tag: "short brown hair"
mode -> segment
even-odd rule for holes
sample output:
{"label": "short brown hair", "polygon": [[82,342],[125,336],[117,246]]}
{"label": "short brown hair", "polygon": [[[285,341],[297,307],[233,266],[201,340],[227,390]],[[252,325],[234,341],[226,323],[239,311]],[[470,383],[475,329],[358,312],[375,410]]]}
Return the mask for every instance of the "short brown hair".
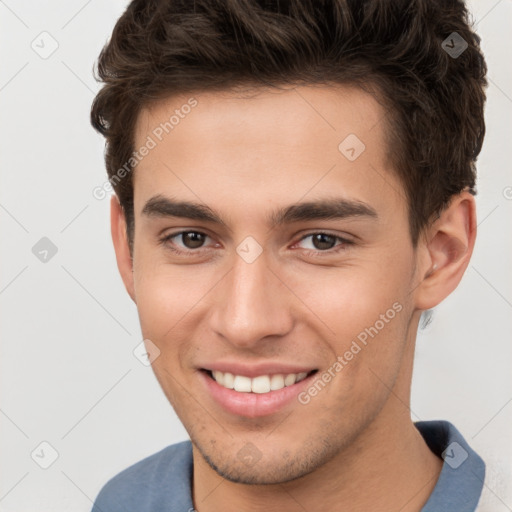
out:
{"label": "short brown hair", "polygon": [[[479,45],[480,39],[470,27],[467,10],[462,0],[133,0],[116,24],[110,40],[102,50],[98,60],[97,79],[105,84],[95,98],[91,111],[92,126],[106,137],[105,163],[110,180],[126,215],[129,238],[132,243],[134,218],[132,173],[114,181],[117,171],[128,163],[134,150],[134,129],[140,109],[159,98],[196,91],[222,90],[242,86],[278,87],[283,85],[344,84],[355,85],[375,94],[388,111],[386,122],[390,161],[404,187],[408,202],[411,238],[415,246],[423,227],[446,207],[452,197],[467,188],[475,195],[475,161],[481,149],[485,131],[484,110],[487,67]],[[456,37],[460,48],[468,47],[459,55],[448,52]]]}

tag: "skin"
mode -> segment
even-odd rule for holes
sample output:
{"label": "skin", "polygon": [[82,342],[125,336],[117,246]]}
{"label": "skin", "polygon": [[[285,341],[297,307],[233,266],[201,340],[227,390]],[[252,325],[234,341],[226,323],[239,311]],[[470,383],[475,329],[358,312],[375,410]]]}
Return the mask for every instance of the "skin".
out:
{"label": "skin", "polygon": [[[429,450],[412,422],[409,406],[415,339],[421,312],[438,304],[456,288],[468,264],[476,234],[474,196],[463,191],[422,235],[416,249],[410,241],[406,195],[386,158],[385,112],[372,96],[352,87],[306,87],[263,90],[249,96],[232,91],[193,94],[199,104],[135,167],[134,178],[135,235],[132,256],[129,249],[123,212],[116,198],[112,199],[112,233],[119,269],[128,292],[137,305],[143,335],[158,347],[161,353],[152,366],[162,388],[188,432],[193,444],[193,500],[199,512],[224,511],[383,510],[420,511],[436,484],[443,462]],[[197,369],[208,362],[228,359],[252,363],[274,361],[304,365],[325,372],[364,329],[371,326],[397,302],[403,308],[306,406],[294,401],[277,413],[257,418],[241,417],[225,411],[204,391]],[[378,215],[324,220],[307,220],[270,227],[269,213],[292,204],[341,197],[367,203]],[[141,213],[148,200],[156,196],[200,203],[214,210],[225,224]],[[171,97],[141,111],[136,127],[134,147],[140,147],[153,130],[192,95]],[[353,132],[367,147],[353,163],[337,149],[341,141]],[[306,235],[323,232],[353,241],[335,253],[340,241],[331,249],[318,249]],[[208,235],[201,249],[187,248],[181,236],[160,243],[161,237],[187,229]],[[261,245],[263,253],[250,265],[237,254],[236,247],[249,235]],[[250,442],[262,458],[252,465],[244,464],[236,454]],[[187,252],[176,256],[171,246]]]}

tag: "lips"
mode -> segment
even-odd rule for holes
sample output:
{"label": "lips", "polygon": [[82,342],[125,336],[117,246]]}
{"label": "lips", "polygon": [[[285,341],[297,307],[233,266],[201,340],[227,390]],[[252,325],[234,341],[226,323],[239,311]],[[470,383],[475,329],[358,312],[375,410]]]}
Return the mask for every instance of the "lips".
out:
{"label": "lips", "polygon": [[231,414],[253,418],[276,413],[292,403],[299,393],[310,384],[317,369],[306,368],[293,365],[283,365],[271,364],[247,366],[239,364],[212,364],[198,372],[208,395],[212,398],[215,403]]}

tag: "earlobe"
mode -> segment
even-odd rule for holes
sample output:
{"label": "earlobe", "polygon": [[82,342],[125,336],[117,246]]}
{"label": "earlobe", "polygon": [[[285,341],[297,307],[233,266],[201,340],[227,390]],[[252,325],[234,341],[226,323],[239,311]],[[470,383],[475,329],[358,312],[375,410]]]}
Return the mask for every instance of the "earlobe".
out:
{"label": "earlobe", "polygon": [[476,235],[476,224],[475,201],[473,195],[465,191],[454,197],[450,204],[427,231],[424,236],[423,249],[429,256],[423,259],[429,267],[421,269],[422,281],[415,291],[415,304],[417,309],[424,310],[433,308],[448,296],[458,285],[469,263],[473,251]]}
{"label": "earlobe", "polygon": [[114,195],[111,199],[111,234],[116,256],[117,263],[120,274],[126,289],[133,301],[136,302],[134,286],[133,267],[133,263],[132,256],[130,252],[129,244],[126,227],[126,221],[124,212],[119,202],[118,198]]}

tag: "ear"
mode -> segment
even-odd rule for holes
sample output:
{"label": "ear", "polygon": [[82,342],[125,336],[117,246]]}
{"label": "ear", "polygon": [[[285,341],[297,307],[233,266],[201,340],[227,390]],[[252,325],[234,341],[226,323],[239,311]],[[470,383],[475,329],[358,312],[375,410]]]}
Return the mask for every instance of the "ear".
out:
{"label": "ear", "polygon": [[113,195],[111,199],[111,232],[118,268],[126,289],[133,301],[136,302],[135,298],[133,272],[133,262],[130,252],[126,226],[126,221],[124,212],[116,195]]}
{"label": "ear", "polygon": [[433,308],[445,299],[458,285],[469,263],[473,251],[476,235],[476,212],[475,199],[471,193],[464,191],[453,198],[449,206],[442,212],[440,216],[426,231],[420,240],[418,250],[418,270],[421,282],[414,291],[416,309],[425,310]]}

